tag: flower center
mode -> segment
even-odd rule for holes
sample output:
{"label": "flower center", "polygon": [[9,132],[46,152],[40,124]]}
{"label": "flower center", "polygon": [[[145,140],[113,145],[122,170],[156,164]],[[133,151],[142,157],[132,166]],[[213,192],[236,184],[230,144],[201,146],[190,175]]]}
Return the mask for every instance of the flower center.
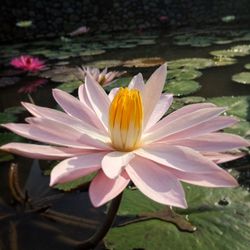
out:
{"label": "flower center", "polygon": [[98,78],[98,82],[101,86],[104,85],[104,84],[106,80],[106,79],[105,75],[100,74]]}
{"label": "flower center", "polygon": [[139,146],[142,130],[143,116],[143,112],[142,99],[139,91],[134,89],[131,90],[127,88],[120,88],[113,100],[110,106],[109,111],[109,127],[111,138],[112,144],[114,148],[120,151],[131,151],[135,149]]}

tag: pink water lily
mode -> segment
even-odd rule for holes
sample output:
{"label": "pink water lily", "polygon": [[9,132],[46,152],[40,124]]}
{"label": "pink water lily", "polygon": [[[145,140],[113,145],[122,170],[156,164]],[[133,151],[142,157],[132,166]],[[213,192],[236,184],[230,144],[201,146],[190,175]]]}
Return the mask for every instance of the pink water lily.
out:
{"label": "pink water lily", "polygon": [[210,103],[193,104],[184,107],[162,118],[172,102],[173,96],[169,94],[162,94],[166,76],[166,64],[156,69],[145,85],[141,74],[136,75],[132,80],[127,88],[114,89],[107,95],[103,89],[90,74],[86,74],[85,84],[79,87],[79,100],[65,92],[57,89],[53,90],[54,98],[65,112],[37,106],[27,103],[23,103],[24,107],[34,116],[26,119],[27,123],[21,124],[8,123],[2,126],[16,133],[27,138],[49,144],[48,146],[22,143],[11,143],[4,145],[1,149],[27,157],[42,159],[52,159],[63,160],[52,169],[50,185],[67,182],[94,172],[97,172],[90,185],[89,192],[91,203],[97,207],[106,203],[121,193],[131,180],[141,192],[153,200],[163,204],[185,208],[187,207],[184,192],[180,181],[207,187],[228,187],[237,186],[237,181],[230,175],[216,164],[239,157],[220,152],[250,145],[247,141],[238,136],[219,132],[214,132],[233,124],[237,121],[231,117],[219,116],[224,112],[224,108],[220,108]]}
{"label": "pink water lily", "polygon": [[101,85],[104,86],[111,84],[114,79],[117,78],[126,73],[126,71],[118,72],[120,71],[109,71],[109,73],[107,68],[106,68],[102,71],[101,71],[97,68],[85,67],[81,67],[80,69],[79,67],[80,74],[81,72],[82,79],[85,79],[86,74],[87,74],[91,75],[94,79],[96,81]]}
{"label": "pink water lily", "polygon": [[19,57],[17,57],[12,59],[10,63],[13,67],[22,69],[28,71],[37,71],[43,69],[45,66],[44,61],[43,61],[38,58],[27,55],[23,55]]}

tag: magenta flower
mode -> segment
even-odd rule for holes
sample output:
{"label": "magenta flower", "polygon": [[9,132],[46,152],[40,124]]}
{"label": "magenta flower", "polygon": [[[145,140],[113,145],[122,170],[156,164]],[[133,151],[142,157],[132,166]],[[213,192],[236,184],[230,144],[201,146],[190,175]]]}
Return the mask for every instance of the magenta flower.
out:
{"label": "magenta flower", "polygon": [[141,74],[136,75],[132,80],[127,88],[113,89],[108,96],[101,86],[87,73],[85,83],[79,87],[79,100],[67,93],[57,89],[53,90],[54,98],[65,112],[37,106],[27,103],[22,103],[34,117],[26,119],[27,123],[21,124],[10,123],[3,126],[18,134],[27,138],[49,144],[48,146],[22,143],[11,143],[4,145],[1,149],[24,156],[41,159],[52,159],[63,160],[52,169],[50,185],[67,182],[94,172],[97,172],[89,187],[89,193],[92,204],[97,207],[109,201],[121,193],[132,179],[140,191],[153,200],[163,204],[185,208],[187,207],[184,192],[180,181],[207,187],[228,187],[237,186],[237,181],[217,164],[237,157],[221,152],[249,145],[248,141],[238,136],[214,131],[222,129],[235,123],[235,119],[231,117],[219,116],[224,112],[224,108],[219,108],[210,103],[194,104],[183,107],[161,119],[171,104],[173,99],[172,95],[161,93],[165,82],[167,66],[163,65],[155,71],[145,85]]}
{"label": "magenta flower", "polygon": [[21,70],[30,71],[38,71],[44,68],[45,66],[44,61],[41,60],[35,57],[34,57],[27,55],[22,55],[22,56],[15,58],[12,59],[10,63],[13,67],[23,69]]}
{"label": "magenta flower", "polygon": [[126,71],[118,72],[120,71],[110,71],[109,73],[107,68],[106,68],[102,71],[101,71],[97,68],[85,67],[81,67],[83,68],[79,68],[80,74],[81,72],[82,79],[85,79],[85,77],[87,73],[91,75],[95,81],[97,81],[100,85],[105,86],[111,84],[114,79],[117,78],[126,73]]}

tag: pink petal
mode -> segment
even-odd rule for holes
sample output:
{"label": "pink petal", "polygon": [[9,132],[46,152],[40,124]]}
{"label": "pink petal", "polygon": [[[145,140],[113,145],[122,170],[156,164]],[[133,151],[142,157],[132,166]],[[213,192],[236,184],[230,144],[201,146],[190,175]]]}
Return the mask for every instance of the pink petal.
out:
{"label": "pink petal", "polygon": [[163,165],[169,168],[173,168],[184,172],[197,173],[210,173],[220,168],[214,163],[206,158],[196,151],[192,149],[187,147],[167,145],[163,144],[159,145],[151,145],[146,148],[142,148],[135,151],[136,154],[142,157]]}
{"label": "pink petal", "polygon": [[203,155],[210,160],[211,160],[217,163],[218,164],[230,161],[235,160],[239,158],[243,157],[247,154],[243,152],[233,153],[228,152],[228,153],[209,152],[204,152]]}
{"label": "pink petal", "polygon": [[50,182],[50,186],[60,183],[68,182],[87,175],[96,171],[101,168],[101,161],[105,153],[101,152],[103,153],[94,153],[86,155],[78,156],[64,160],[54,167],[51,173]]}
{"label": "pink petal", "polygon": [[135,156],[133,152],[126,152],[114,151],[105,155],[102,161],[102,169],[106,176],[112,179],[117,178],[121,172],[124,166],[126,166],[134,157]]}
{"label": "pink petal", "polygon": [[162,94],[160,99],[156,105],[155,108],[152,113],[150,117],[146,126],[145,127],[145,131],[146,131],[151,128],[154,124],[158,122],[167,111],[171,105],[173,100],[173,95],[171,94],[166,94],[168,95]]}
{"label": "pink petal", "polygon": [[167,72],[167,68],[166,64],[164,64],[158,68],[150,77],[147,82],[142,93],[142,97],[144,110],[144,124],[146,125],[159,99],[160,99],[164,84],[165,84],[166,76]]}
{"label": "pink petal", "polygon": [[82,133],[93,134],[98,138],[104,141],[108,139],[105,132],[87,123],[60,111],[48,108],[42,107],[37,106],[29,103],[22,103],[23,106],[32,114],[37,117],[44,118],[58,122],[71,127],[76,130],[77,130]]}
{"label": "pink petal", "polygon": [[111,200],[117,196],[125,189],[128,184],[130,180],[125,171],[119,176],[115,179],[111,179],[109,178],[100,170],[97,175],[93,180],[90,185],[89,189],[89,193],[90,199],[94,207],[98,207],[101,206],[107,202]]}
{"label": "pink petal", "polygon": [[108,96],[110,100],[110,102],[112,102],[115,96],[119,90],[120,89],[118,86],[117,88],[113,88],[110,92]]}
{"label": "pink petal", "polygon": [[220,171],[216,171],[212,173],[200,174],[191,173],[183,172],[171,169],[170,172],[178,178],[179,180],[195,185],[207,187],[234,187],[238,186],[238,182],[226,171],[222,169]]}
{"label": "pink petal", "polygon": [[149,131],[150,132],[153,130],[157,129],[162,126],[162,124],[168,123],[174,121],[174,120],[179,118],[183,116],[184,115],[188,114],[192,115],[192,113],[198,110],[200,110],[206,108],[216,107],[214,104],[210,103],[200,103],[196,104],[193,104],[185,106],[173,112],[167,116],[159,122],[154,125]]}
{"label": "pink petal", "polygon": [[213,132],[227,127],[231,126],[237,122],[236,118],[230,117],[221,116],[215,118],[192,127],[177,133],[173,134],[162,139],[161,141],[172,141],[181,140],[187,138],[196,137],[205,134]]}
{"label": "pink petal", "polygon": [[83,83],[78,89],[78,96],[80,101],[86,106],[90,109],[92,109],[91,106],[90,102],[87,95],[85,86]]}
{"label": "pink petal", "polygon": [[224,133],[212,133],[200,136],[189,139],[180,140],[173,142],[173,144],[182,146],[189,147],[195,150],[205,152],[203,151],[220,152],[230,150],[241,147],[246,147],[250,146],[249,142],[241,137],[236,135]]}
{"label": "pink petal", "polygon": [[92,78],[90,74],[87,74],[85,79],[86,79],[85,85],[87,94],[90,102],[95,112],[97,117],[103,125],[106,130],[108,131],[109,124],[108,123],[108,118],[110,101],[107,95],[102,87]]}
{"label": "pink petal", "polygon": [[142,74],[140,73],[138,74],[132,78],[132,79],[128,86],[129,89],[136,89],[140,91],[141,92],[143,91],[145,86]]}
{"label": "pink petal", "polygon": [[169,172],[160,166],[153,162],[142,158],[136,157],[127,165],[126,170],[133,183],[137,186],[139,190],[151,199],[159,203],[166,205],[175,206],[183,208],[186,208],[187,206],[185,199],[185,195],[181,185],[177,178]]}
{"label": "pink petal", "polygon": [[20,143],[9,143],[0,147],[0,149],[6,151],[19,155],[35,159],[39,159],[56,160],[63,159],[76,156],[77,155],[81,155],[90,153],[91,151],[87,150],[71,148],[61,147],[49,146],[32,144]]}
{"label": "pink petal", "polygon": [[91,147],[92,149],[96,149],[98,148],[103,150],[104,149],[108,150],[112,148],[108,145],[108,142],[102,141],[106,139],[90,130],[88,131],[84,130],[81,132],[77,130],[70,126],[61,123],[56,121],[45,119],[47,118],[35,118],[31,117],[33,118],[26,118],[27,123],[28,122],[35,127],[45,131],[47,131],[53,134],[58,134],[59,136],[63,133],[68,134],[69,138],[69,139],[74,140],[83,144],[83,145],[87,145]]}
{"label": "pink petal", "polygon": [[[183,115],[179,118],[175,119],[176,120],[166,122],[164,117],[159,123],[162,125],[157,127],[157,129],[155,128],[148,133],[149,134],[144,135],[143,139],[145,143],[151,143],[176,133],[190,128],[193,127],[210,120],[218,116],[223,112],[224,112],[224,108],[216,108],[212,107],[214,108],[206,108],[192,112],[191,114],[187,113],[188,114]],[[167,115],[166,120],[168,120],[168,116]]]}
{"label": "pink petal", "polygon": [[73,130],[69,130],[64,128],[60,126],[55,130],[51,130],[47,128],[42,129],[29,124],[21,124],[10,123],[2,125],[2,126],[23,137],[37,141],[51,144],[69,147],[85,149],[96,149],[91,146],[87,145],[83,142],[79,141],[83,138],[79,135],[79,133],[76,134]]}
{"label": "pink petal", "polygon": [[88,122],[93,126],[94,126],[98,127],[99,123],[98,124],[98,119],[93,111],[93,110],[90,109],[77,99],[71,95],[65,92],[58,89],[53,89],[53,95],[58,104],[63,108],[65,112],[74,117],[86,122]]}

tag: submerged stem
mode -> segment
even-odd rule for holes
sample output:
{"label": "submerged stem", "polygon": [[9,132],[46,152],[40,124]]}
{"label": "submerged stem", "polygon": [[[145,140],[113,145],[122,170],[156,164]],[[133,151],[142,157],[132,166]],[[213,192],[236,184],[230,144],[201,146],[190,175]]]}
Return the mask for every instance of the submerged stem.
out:
{"label": "submerged stem", "polygon": [[112,200],[108,209],[107,215],[103,223],[100,227],[96,233],[87,240],[79,244],[78,243],[77,249],[79,250],[92,249],[97,246],[99,242],[103,239],[111,227],[113,223],[119,207],[121,201],[122,195],[122,193]]}

